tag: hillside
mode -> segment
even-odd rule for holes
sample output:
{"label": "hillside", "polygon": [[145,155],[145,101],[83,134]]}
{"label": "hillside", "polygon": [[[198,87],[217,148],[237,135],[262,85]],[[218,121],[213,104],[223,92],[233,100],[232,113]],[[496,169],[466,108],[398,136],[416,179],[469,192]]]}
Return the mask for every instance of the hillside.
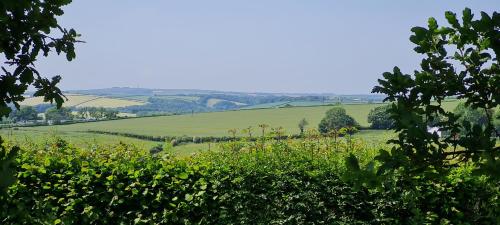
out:
{"label": "hillside", "polygon": [[[65,94],[67,99],[64,103],[64,107],[95,107],[114,108],[118,108],[123,107],[144,105],[146,102],[136,100],[117,98],[106,97],[91,95]],[[29,97],[24,100],[21,105],[33,106],[45,104],[51,104],[43,101],[43,97]]]}

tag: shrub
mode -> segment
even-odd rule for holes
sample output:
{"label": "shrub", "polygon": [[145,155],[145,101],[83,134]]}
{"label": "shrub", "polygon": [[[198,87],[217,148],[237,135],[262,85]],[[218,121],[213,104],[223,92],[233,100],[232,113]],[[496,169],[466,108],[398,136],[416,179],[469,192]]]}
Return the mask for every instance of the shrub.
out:
{"label": "shrub", "polygon": [[[472,107],[468,106],[467,106],[463,103],[459,103],[456,107],[453,112],[455,115],[459,117],[458,121],[461,125],[465,122],[469,122],[472,126],[477,125],[484,127],[488,124],[488,117],[484,109],[473,109]],[[489,111],[490,115],[493,115],[493,111],[491,110]]]}
{"label": "shrub", "polygon": [[[264,151],[233,151],[229,149],[218,152],[205,153],[186,159],[178,159],[150,153],[122,143],[109,148],[100,148],[91,151],[74,148],[63,140],[56,139],[51,142],[21,151],[18,163],[20,167],[17,173],[18,181],[8,189],[7,197],[0,206],[0,221],[4,224],[50,224],[54,223],[73,224],[192,224],[424,224],[446,223],[455,224],[494,224],[499,211],[499,186],[479,177],[473,176],[468,166],[457,167],[444,179],[436,180],[425,177],[410,183],[396,175],[387,178],[383,186],[377,189],[353,188],[352,184],[341,179],[346,170],[343,159],[347,151],[332,152],[327,145],[327,140],[320,142],[314,140],[301,143],[274,141],[265,146]],[[363,165],[372,158],[377,148],[368,148],[366,143],[359,142],[353,151]],[[245,148],[251,147],[251,143],[237,143]]]}
{"label": "shrub", "polygon": [[387,111],[390,107],[390,105],[383,105],[385,106],[380,106],[373,109],[369,112],[368,117],[368,122],[370,123],[370,127],[373,129],[390,129],[394,128],[394,121],[391,117],[390,112]]}
{"label": "shrub", "polygon": [[319,131],[322,133],[327,133],[334,129],[337,130],[344,127],[359,127],[359,125],[351,116],[347,115],[345,109],[340,107],[333,107],[333,108],[327,111],[325,116],[321,121],[319,125]]}

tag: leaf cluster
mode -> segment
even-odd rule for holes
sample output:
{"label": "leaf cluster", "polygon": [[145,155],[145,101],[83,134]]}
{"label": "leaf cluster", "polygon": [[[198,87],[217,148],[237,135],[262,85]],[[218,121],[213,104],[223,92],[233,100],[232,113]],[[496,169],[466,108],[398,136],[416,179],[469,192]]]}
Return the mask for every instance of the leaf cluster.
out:
{"label": "leaf cluster", "polygon": [[54,0],[50,1],[34,0],[4,0],[0,2],[0,53],[6,58],[5,66],[1,67],[3,73],[0,77],[0,117],[7,116],[12,109],[7,105],[12,104],[19,109],[19,102],[24,100],[23,95],[31,84],[36,90],[33,96],[43,96],[45,101],[55,102],[59,108],[64,101],[62,92],[57,86],[61,79],[61,76],[55,76],[50,79],[46,78],[39,73],[34,65],[39,56],[47,57],[52,50],[59,54],[64,53],[68,61],[72,60],[76,57],[74,45],[79,36],[74,29],[68,30],[60,26],[56,18],[64,14],[62,7],[70,3],[72,0]]}
{"label": "leaf cluster", "polygon": [[[416,46],[414,51],[424,55],[419,70],[415,70],[413,75],[405,74],[397,67],[383,74],[384,79],[379,79],[379,86],[374,87],[373,92],[388,95],[385,100],[392,103],[389,110],[399,137],[389,142],[395,145],[391,152],[385,151],[378,159],[386,163],[384,169],[390,170],[403,167],[410,173],[419,173],[425,170],[443,172],[455,164],[471,160],[481,165],[481,171],[493,174],[499,174],[500,164],[500,149],[496,144],[498,133],[494,127],[491,111],[497,107],[500,100],[500,66],[498,56],[500,52],[500,14],[495,11],[492,15],[482,12],[479,19],[475,19],[470,9],[465,8],[460,21],[455,13],[451,12],[444,13],[449,26],[439,26],[434,18],[429,18],[427,27],[414,27],[410,39]],[[455,113],[445,111],[440,103],[449,97],[461,99],[465,106],[485,112],[487,119],[484,126],[478,124],[472,125],[466,121],[460,121]],[[435,133],[427,132],[430,123],[441,131],[448,133],[447,137],[441,138]],[[437,118],[442,118],[436,123],[432,123]],[[463,135],[457,135],[460,131]]]}

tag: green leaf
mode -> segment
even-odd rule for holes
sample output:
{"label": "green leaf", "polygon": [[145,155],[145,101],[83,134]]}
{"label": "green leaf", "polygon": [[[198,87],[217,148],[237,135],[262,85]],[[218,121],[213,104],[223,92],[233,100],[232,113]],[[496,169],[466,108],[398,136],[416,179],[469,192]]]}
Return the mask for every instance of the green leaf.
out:
{"label": "green leaf", "polygon": [[189,202],[193,200],[193,195],[189,194],[185,194],[185,200]]}
{"label": "green leaf", "polygon": [[24,73],[21,73],[20,78],[21,83],[26,83],[30,84],[33,83],[34,79],[33,72],[31,69],[27,68],[22,72]]}
{"label": "green leaf", "polygon": [[456,17],[456,14],[452,12],[448,11],[446,11],[445,14],[445,16],[448,22],[449,23],[455,28],[459,28],[460,26],[460,25]]}
{"label": "green leaf", "polygon": [[428,20],[428,27],[430,31],[433,31],[437,29],[438,27],[438,25],[436,19],[432,17],[431,16]]}
{"label": "green leaf", "polygon": [[462,18],[464,23],[464,26],[469,26],[472,20],[473,16],[473,15],[470,8],[466,8],[463,10],[463,14]]}
{"label": "green leaf", "polygon": [[180,173],[178,176],[179,178],[184,180],[188,178],[189,175],[187,173],[183,172],[184,173]]}

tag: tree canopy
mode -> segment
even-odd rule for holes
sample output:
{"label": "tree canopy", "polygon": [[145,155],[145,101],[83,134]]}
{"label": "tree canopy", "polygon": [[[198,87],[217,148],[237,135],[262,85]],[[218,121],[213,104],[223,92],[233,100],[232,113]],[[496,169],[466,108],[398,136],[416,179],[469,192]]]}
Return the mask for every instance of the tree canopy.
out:
{"label": "tree canopy", "polygon": [[466,123],[470,123],[471,126],[478,125],[482,127],[486,127],[489,122],[488,114],[493,115],[495,110],[491,109],[488,111],[482,110],[477,108],[475,109],[469,106],[467,106],[463,103],[459,103],[454,110],[453,113],[458,117],[457,121],[462,124]]}
{"label": "tree canopy", "polygon": [[[12,110],[10,105],[14,105],[18,110],[20,107],[19,102],[24,100],[23,95],[31,84],[35,90],[34,96],[43,96],[46,102],[56,102],[57,107],[61,107],[64,100],[62,92],[56,85],[61,81],[61,76],[55,76],[50,79],[41,75],[35,67],[35,62],[40,55],[47,57],[52,50],[59,54],[64,53],[69,62],[76,57],[74,45],[79,37],[75,30],[61,27],[56,18],[64,14],[62,7],[69,4],[72,0],[1,0],[0,5],[0,53],[6,61],[1,67],[0,78],[0,118],[8,116]],[[2,144],[2,140],[0,137],[0,201],[3,189],[13,182],[13,173],[14,157],[19,148],[14,147],[8,151]]]}
{"label": "tree canopy", "polygon": [[7,60],[2,67],[2,73],[0,77],[0,117],[6,116],[12,111],[8,104],[12,104],[19,109],[19,102],[24,100],[23,95],[31,84],[36,90],[33,96],[43,96],[45,101],[55,102],[60,108],[64,100],[62,92],[57,86],[61,79],[59,75],[55,76],[50,79],[43,76],[36,70],[35,63],[39,56],[48,57],[50,52],[54,51],[58,54],[64,53],[68,61],[74,60],[75,56],[74,45],[77,41],[78,35],[75,30],[61,27],[57,21],[57,17],[63,15],[62,7],[70,3],[71,0],[46,1],[42,0],[2,0],[0,3],[0,51]]}
{"label": "tree canopy", "polygon": [[55,124],[58,124],[65,120],[70,120],[74,117],[73,116],[71,112],[71,109],[63,107],[62,107],[58,109],[54,107],[53,108],[49,108],[45,113],[45,118],[47,121],[51,121]]}
{"label": "tree canopy", "polygon": [[34,107],[30,106],[23,106],[18,110],[16,110],[11,113],[9,117],[13,120],[16,121],[23,121],[36,120],[38,116],[38,113]]}
{"label": "tree canopy", "polygon": [[319,131],[322,133],[327,133],[333,130],[338,130],[342,128],[351,127],[358,127],[359,125],[351,116],[347,115],[346,110],[343,108],[339,107],[335,107],[327,111],[325,116],[321,121],[319,125]]}
{"label": "tree canopy", "polygon": [[[382,151],[377,159],[383,162],[380,173],[397,168],[402,168],[411,173],[425,171],[444,171],[454,164],[471,160],[479,165],[479,170],[496,176],[500,175],[500,150],[496,143],[497,132],[494,127],[491,110],[496,108],[500,100],[500,67],[498,57],[500,53],[500,13],[494,12],[491,16],[482,11],[479,19],[475,19],[470,9],[465,8],[460,21],[455,13],[446,11],[445,16],[449,26],[439,26],[435,18],[429,18],[427,27],[413,27],[410,41],[417,45],[414,50],[424,56],[418,69],[411,75],[402,73],[398,67],[394,67],[393,72],[385,72],[373,92],[387,95],[386,101],[393,102],[389,111],[394,120],[398,137],[388,143],[395,144],[391,151]],[[458,115],[444,110],[441,104],[448,96],[463,99],[465,106],[485,112],[487,120],[483,126],[460,121]],[[427,133],[427,124],[437,117],[445,118],[436,124],[440,130],[452,134],[445,138],[440,138],[435,134]],[[458,139],[457,132],[464,132]]]}
{"label": "tree canopy", "polygon": [[390,115],[389,110],[390,106],[386,105],[384,105],[375,108],[371,110],[370,111],[368,115],[368,122],[370,123],[370,127],[373,129],[392,129],[394,126],[394,122]]}

